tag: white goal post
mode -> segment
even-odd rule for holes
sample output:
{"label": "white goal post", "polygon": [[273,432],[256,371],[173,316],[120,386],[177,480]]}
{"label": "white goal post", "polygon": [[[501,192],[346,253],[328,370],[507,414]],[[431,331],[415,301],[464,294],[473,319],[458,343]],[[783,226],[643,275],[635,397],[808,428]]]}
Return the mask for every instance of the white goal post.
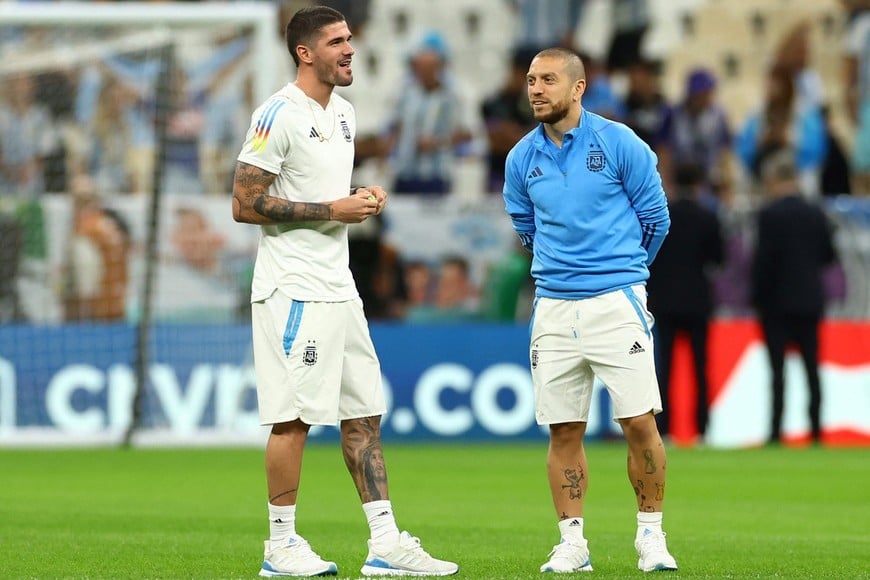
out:
{"label": "white goal post", "polygon": [[[223,177],[244,137],[230,133],[247,127],[252,105],[263,101],[287,81],[279,65],[291,73],[290,58],[281,40],[277,6],[272,2],[126,3],[67,2],[13,3],[0,1],[0,128],[12,135],[0,147],[0,165],[18,153],[12,129],[20,127],[20,150],[41,155],[41,174],[58,166],[65,188],[20,191],[6,173],[0,171],[0,215],[9,217],[30,236],[26,249],[12,248],[0,227],[0,264],[15,264],[0,273],[17,281],[13,316],[0,295],[0,445],[116,444],[129,422],[134,387],[137,345],[161,340],[132,338],[138,323],[151,317],[172,336],[172,327],[215,326],[173,347],[143,358],[150,382],[148,418],[139,440],[172,443],[188,442],[259,443],[263,438],[252,412],[249,346],[237,336],[239,299],[250,292],[246,268],[253,255],[255,229],[232,227],[225,180],[193,192],[185,180],[143,188],[111,189],[112,168],[153,175],[152,184],[164,183],[159,172],[144,170],[170,158],[177,170],[195,154],[201,181],[219,166]],[[80,263],[71,258],[72,239],[83,239],[75,218],[76,193],[70,167],[111,183],[97,196],[113,218],[115,236],[126,237],[128,274],[121,282],[98,276],[101,284],[123,286],[121,314],[110,319],[71,315],[70,305],[87,294],[71,272]],[[184,234],[184,223],[207,223],[216,254],[207,267],[197,266],[198,250]],[[12,109],[18,79],[31,80],[29,99],[37,104],[26,125]],[[100,117],[100,108],[111,109],[135,92],[136,102],[123,113]],[[152,295],[140,291],[147,279],[155,279],[153,317],[143,307]],[[167,110],[179,132],[166,139],[166,120],[156,121]],[[44,91],[50,90],[66,108],[52,111]],[[46,153],[62,155],[63,162],[48,165]],[[206,131],[218,157],[199,140]],[[200,352],[218,353],[204,364]],[[197,93],[199,101],[173,98]],[[160,273],[149,278],[149,263]],[[108,90],[123,85],[124,93]],[[50,84],[59,77],[67,83]]]}
{"label": "white goal post", "polygon": [[[44,3],[0,3],[0,27],[21,25],[26,26],[49,26],[82,27],[105,26],[173,27],[182,26],[213,26],[228,25],[252,28],[252,50],[253,62],[267,63],[275,58],[275,43],[273,39],[278,28],[276,7],[272,4],[261,2],[240,2],[164,3],[132,2],[126,3],[48,2]],[[254,91],[257,101],[263,100],[274,91],[274,84],[268,75],[256,75]]]}

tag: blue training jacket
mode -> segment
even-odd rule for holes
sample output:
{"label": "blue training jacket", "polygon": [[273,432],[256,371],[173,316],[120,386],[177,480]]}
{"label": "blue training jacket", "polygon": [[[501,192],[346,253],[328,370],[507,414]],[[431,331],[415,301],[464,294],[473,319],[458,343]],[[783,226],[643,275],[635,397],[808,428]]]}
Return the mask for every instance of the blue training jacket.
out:
{"label": "blue training jacket", "polygon": [[509,153],[506,163],[506,180],[503,192],[507,211],[524,246],[533,252],[531,274],[535,280],[537,296],[568,299],[587,298],[645,282],[649,276],[648,269],[666,236],[670,223],[666,198],[657,168],[657,158],[648,146],[627,126],[611,121],[583,109],[578,126],[564,134],[561,150],[545,135],[542,123],[525,136]]}

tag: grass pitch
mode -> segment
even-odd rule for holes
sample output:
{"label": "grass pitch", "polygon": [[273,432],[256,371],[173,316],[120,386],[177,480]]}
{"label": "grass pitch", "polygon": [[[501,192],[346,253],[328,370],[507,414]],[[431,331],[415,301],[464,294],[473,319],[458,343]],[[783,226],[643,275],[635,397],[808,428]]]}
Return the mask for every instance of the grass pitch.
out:
{"label": "grass pitch", "polygon": [[[261,450],[101,450],[0,450],[0,578],[255,578],[268,528]],[[668,578],[870,578],[870,450],[767,448],[735,451],[669,449],[665,523],[670,548],[681,569]],[[400,527],[420,536],[431,554],[460,562],[460,578],[541,578],[538,568],[559,538],[544,471],[546,444],[512,445],[399,445],[385,444],[394,507]],[[307,448],[296,527],[324,557],[338,562],[340,578],[357,578],[366,552],[367,526],[337,444],[317,444]],[[585,517],[595,578],[641,578],[632,544],[635,530],[635,498],[625,476],[624,445],[599,443],[588,445],[591,479]]]}

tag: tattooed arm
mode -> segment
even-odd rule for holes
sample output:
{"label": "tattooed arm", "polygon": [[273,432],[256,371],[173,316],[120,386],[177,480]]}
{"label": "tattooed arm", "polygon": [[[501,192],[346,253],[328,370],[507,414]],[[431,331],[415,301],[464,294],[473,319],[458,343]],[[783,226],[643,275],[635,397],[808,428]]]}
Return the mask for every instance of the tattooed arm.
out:
{"label": "tattooed arm", "polygon": [[239,161],[236,166],[233,188],[233,216],[235,221],[260,225],[268,225],[295,222],[336,220],[345,223],[358,223],[379,212],[379,201],[370,200],[368,190],[359,187],[352,196],[328,203],[297,202],[271,196],[268,191],[277,176],[258,167]]}

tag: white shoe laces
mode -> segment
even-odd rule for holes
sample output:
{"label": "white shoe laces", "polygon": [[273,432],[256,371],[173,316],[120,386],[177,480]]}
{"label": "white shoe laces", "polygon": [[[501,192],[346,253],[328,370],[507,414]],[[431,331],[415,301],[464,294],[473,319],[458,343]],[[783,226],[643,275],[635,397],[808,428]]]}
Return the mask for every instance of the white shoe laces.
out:
{"label": "white shoe laces", "polygon": [[399,543],[401,547],[419,557],[428,558],[432,557],[422,548],[420,539],[411,535],[407,532],[402,532]]}
{"label": "white shoe laces", "polygon": [[551,559],[557,558],[569,560],[579,560],[578,555],[578,551],[583,549],[585,547],[580,543],[575,543],[570,540],[566,540],[554,546],[548,557]]}
{"label": "white shoe laces", "polygon": [[307,540],[299,538],[294,548],[299,554],[305,557],[314,557],[320,560],[320,556],[314,552]]}
{"label": "white shoe laces", "polygon": [[639,548],[641,551],[648,552],[667,552],[665,541],[666,532],[648,529],[650,533],[642,535],[638,540]]}
{"label": "white shoe laces", "polygon": [[322,559],[316,552],[315,553],[306,539],[300,537],[296,537],[293,543],[287,543],[277,548],[275,552],[280,551],[284,552],[289,557],[295,560],[303,561],[306,560],[316,560],[321,561]]}

